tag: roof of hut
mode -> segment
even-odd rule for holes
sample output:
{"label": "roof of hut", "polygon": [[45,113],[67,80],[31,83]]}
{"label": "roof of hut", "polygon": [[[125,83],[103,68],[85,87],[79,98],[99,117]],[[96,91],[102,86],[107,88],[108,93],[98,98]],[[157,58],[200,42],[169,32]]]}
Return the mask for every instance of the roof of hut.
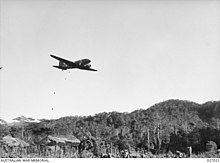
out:
{"label": "roof of hut", "polygon": [[14,137],[8,135],[8,136],[3,137],[1,141],[2,142],[5,144],[6,144],[11,147],[18,146],[22,147],[26,147],[30,145],[26,142],[18,138],[14,138]]}
{"label": "roof of hut", "polygon": [[66,142],[75,143],[80,143],[80,140],[75,137],[76,136],[71,135],[70,136],[66,136],[66,137],[62,139],[65,139]]}
{"label": "roof of hut", "polygon": [[49,135],[48,138],[49,140],[54,141],[57,143],[65,143],[65,141],[61,138]]}
{"label": "roof of hut", "polygon": [[79,141],[75,136],[69,135],[71,136],[55,136],[57,137],[53,136],[49,135],[51,136],[48,136],[48,139],[52,141],[55,141],[57,143],[68,143],[66,142],[76,144],[80,143],[80,139]]}

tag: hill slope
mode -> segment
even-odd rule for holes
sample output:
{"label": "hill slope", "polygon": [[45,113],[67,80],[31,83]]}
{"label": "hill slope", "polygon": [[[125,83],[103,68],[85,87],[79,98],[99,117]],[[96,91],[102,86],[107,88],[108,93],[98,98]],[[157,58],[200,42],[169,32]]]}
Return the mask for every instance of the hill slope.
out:
{"label": "hill slope", "polygon": [[[76,116],[63,117],[56,120],[43,120],[39,123],[34,124],[30,123],[26,126],[25,131],[27,136],[35,138],[37,133],[39,137],[49,133],[55,135],[68,135],[72,134],[82,141],[85,137],[85,133],[96,138],[97,140],[101,140],[107,142],[111,142],[120,149],[128,148],[141,148],[151,150],[152,152],[167,151],[169,150],[174,151],[176,150],[185,151],[188,146],[192,146],[195,152],[201,152],[206,150],[205,145],[210,140],[215,142],[220,147],[220,136],[216,136],[220,134],[219,128],[220,126],[220,101],[207,102],[203,104],[198,104],[190,101],[176,100],[173,99],[158,103],[147,109],[136,110],[130,113],[109,112],[109,113],[104,112],[91,116],[86,116],[82,117]],[[12,128],[13,134],[19,137],[21,134],[21,130],[15,130],[16,126]]]}

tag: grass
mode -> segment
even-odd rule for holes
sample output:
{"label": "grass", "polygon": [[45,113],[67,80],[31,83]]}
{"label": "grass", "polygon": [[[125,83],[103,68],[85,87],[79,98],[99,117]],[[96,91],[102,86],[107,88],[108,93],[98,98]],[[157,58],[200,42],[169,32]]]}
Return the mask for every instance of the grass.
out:
{"label": "grass", "polygon": [[[24,154],[20,154],[13,151],[9,153],[5,152],[1,147],[0,150],[0,158],[38,158],[95,158],[94,154],[88,151],[83,151],[80,156],[78,152],[70,153],[72,152],[66,152],[65,155],[63,155],[58,152],[55,152],[49,153],[45,156],[37,154],[39,153]],[[155,155],[150,152],[148,152],[142,155],[140,154],[136,155],[138,159],[139,158],[177,158],[177,156],[171,152],[169,151],[168,153],[160,154]],[[220,153],[212,152],[207,152],[203,153],[197,154],[193,154],[192,153],[191,158],[220,158]],[[117,158],[122,158],[118,155],[114,157],[116,157]]]}

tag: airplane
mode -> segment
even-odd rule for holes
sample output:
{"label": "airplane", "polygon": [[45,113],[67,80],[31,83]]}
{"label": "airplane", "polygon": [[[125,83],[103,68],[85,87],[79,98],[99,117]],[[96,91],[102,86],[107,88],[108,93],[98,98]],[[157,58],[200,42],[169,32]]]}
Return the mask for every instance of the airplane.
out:
{"label": "airplane", "polygon": [[63,70],[71,69],[76,68],[83,70],[96,71],[98,70],[96,70],[91,68],[91,64],[88,63],[92,62],[88,59],[84,59],[76,61],[75,62],[69,61],[65,59],[52,55],[49,55],[53,58],[57,59],[59,62],[59,66],[53,66],[53,67]]}

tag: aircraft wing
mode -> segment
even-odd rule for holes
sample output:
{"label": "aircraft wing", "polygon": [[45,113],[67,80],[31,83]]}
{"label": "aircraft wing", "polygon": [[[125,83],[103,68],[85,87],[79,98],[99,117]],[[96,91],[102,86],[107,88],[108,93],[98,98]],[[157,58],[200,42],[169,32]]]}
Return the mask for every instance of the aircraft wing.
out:
{"label": "aircraft wing", "polygon": [[52,57],[67,64],[68,65],[72,66],[76,66],[77,64],[68,60],[61,58],[53,55],[49,55]]}
{"label": "aircraft wing", "polygon": [[86,67],[83,67],[79,69],[92,71],[97,71],[97,70],[90,68]]}

